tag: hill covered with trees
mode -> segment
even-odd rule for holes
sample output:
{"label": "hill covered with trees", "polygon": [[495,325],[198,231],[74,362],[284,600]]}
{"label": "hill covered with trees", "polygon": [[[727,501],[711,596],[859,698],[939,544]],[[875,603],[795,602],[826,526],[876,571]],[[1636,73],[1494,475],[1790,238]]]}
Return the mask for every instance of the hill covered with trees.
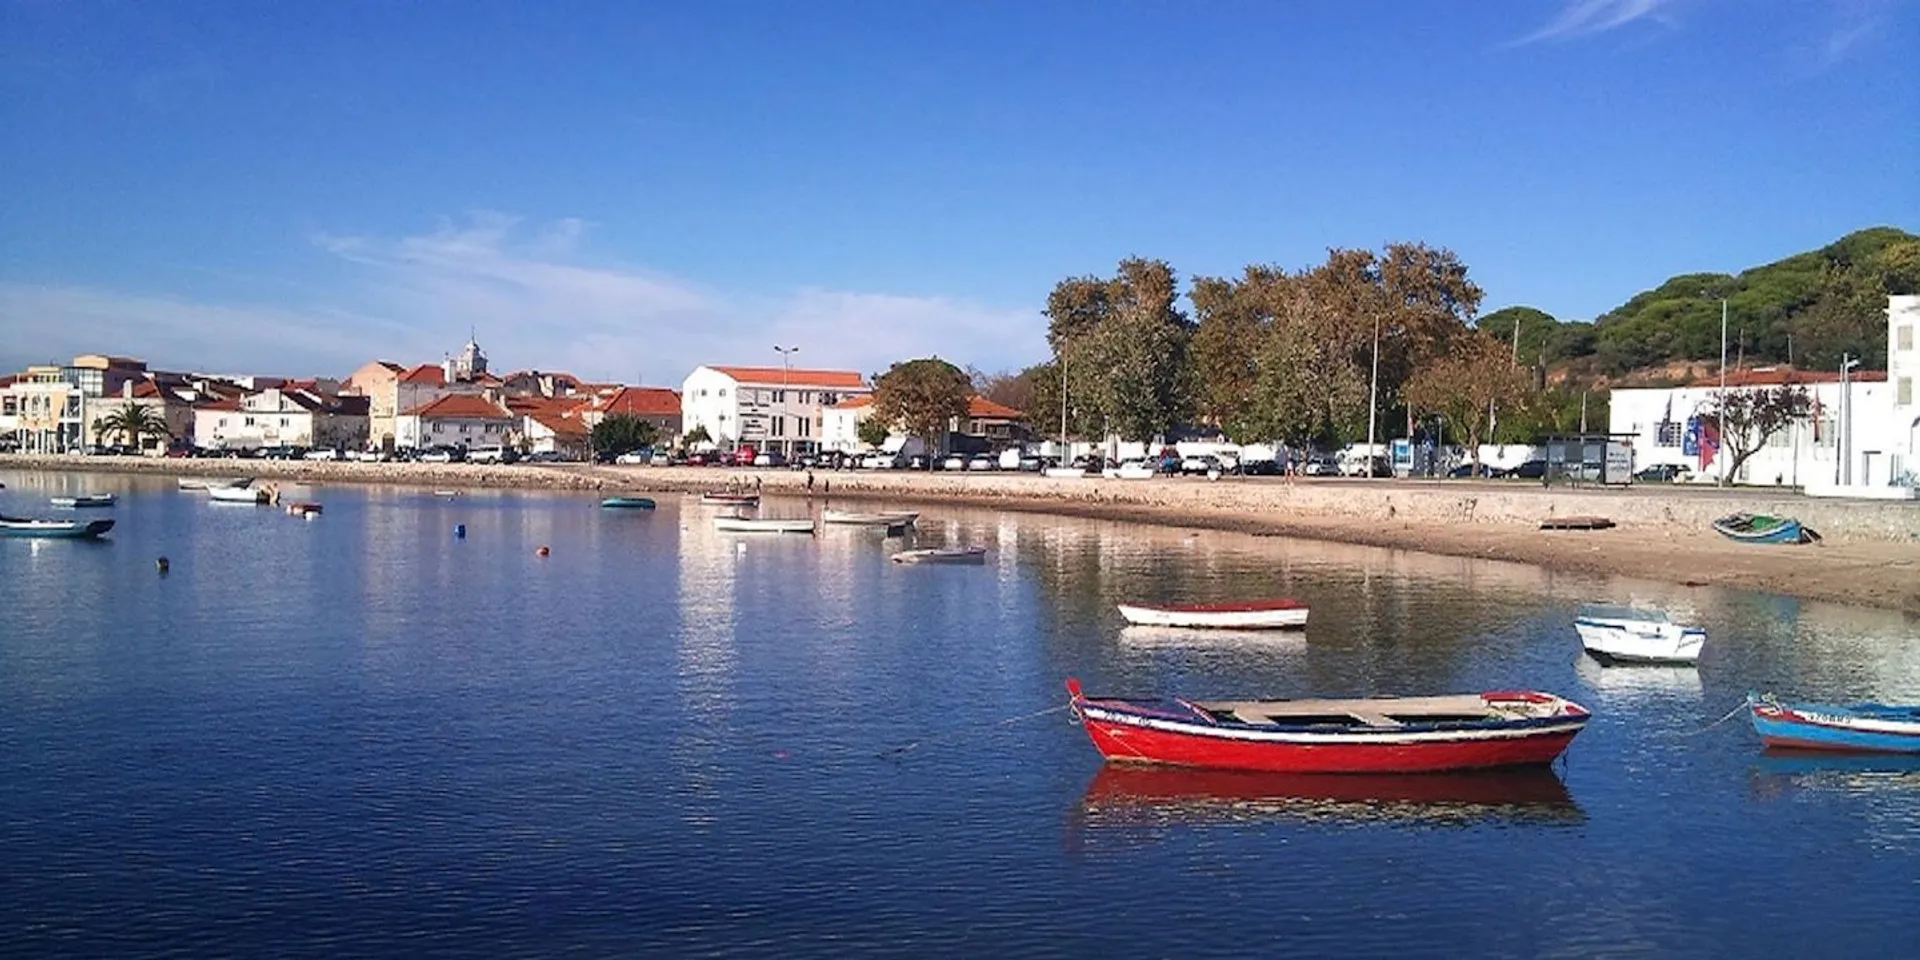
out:
{"label": "hill covered with trees", "polygon": [[1749,363],[1789,363],[1804,369],[1838,368],[1842,352],[1863,358],[1865,368],[1885,368],[1885,297],[1920,292],[1920,237],[1894,227],[1876,227],[1852,233],[1821,249],[1798,254],[1733,275],[1714,273],[1681,274],[1638,294],[1589,323],[1558,321],[1538,308],[1511,306],[1480,318],[1478,326],[1511,345],[1517,323],[1522,357],[1540,366],[1565,368],[1576,375],[1614,377],[1680,360],[1719,360],[1722,297],[1727,301],[1729,355]]}

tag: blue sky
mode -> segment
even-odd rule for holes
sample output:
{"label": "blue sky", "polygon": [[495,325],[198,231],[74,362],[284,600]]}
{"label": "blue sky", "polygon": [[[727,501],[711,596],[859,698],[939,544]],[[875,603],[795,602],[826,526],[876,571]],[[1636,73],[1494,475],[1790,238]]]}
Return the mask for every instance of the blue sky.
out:
{"label": "blue sky", "polygon": [[0,368],[108,349],[170,368],[341,376],[369,358],[436,362],[475,329],[497,365],[675,385],[697,362],[778,363],[774,343],[800,345],[799,363],[868,371],[928,353],[994,370],[1045,358],[1043,298],[1062,277],[1108,271],[1125,255],[1164,257],[1185,275],[1235,273],[1251,261],[1308,266],[1333,247],[1418,239],[1458,250],[1489,295],[1484,309],[1527,303],[1566,318],[1590,318],[1674,272],[1742,269],[1881,223],[1920,230],[1919,5],[1893,0],[1353,0],[1349,2],[964,2],[400,3],[0,2]]}

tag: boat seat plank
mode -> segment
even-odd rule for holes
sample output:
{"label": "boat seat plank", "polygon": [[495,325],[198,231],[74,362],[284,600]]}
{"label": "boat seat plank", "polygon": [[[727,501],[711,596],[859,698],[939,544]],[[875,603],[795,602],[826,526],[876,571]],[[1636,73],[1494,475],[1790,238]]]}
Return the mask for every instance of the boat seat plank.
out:
{"label": "boat seat plank", "polygon": [[1376,712],[1353,710],[1348,713],[1369,726],[1387,728],[1403,726],[1402,722]]}
{"label": "boat seat plank", "polygon": [[1387,704],[1378,699],[1193,701],[1193,705],[1209,712],[1239,715],[1243,712],[1263,719],[1249,722],[1267,722],[1267,718],[1284,718],[1292,716],[1316,716],[1364,713],[1378,715],[1383,707],[1389,708],[1394,716],[1415,717],[1423,714],[1450,715],[1469,713],[1491,713],[1489,706],[1481,697],[1473,695],[1446,696],[1392,699]]}

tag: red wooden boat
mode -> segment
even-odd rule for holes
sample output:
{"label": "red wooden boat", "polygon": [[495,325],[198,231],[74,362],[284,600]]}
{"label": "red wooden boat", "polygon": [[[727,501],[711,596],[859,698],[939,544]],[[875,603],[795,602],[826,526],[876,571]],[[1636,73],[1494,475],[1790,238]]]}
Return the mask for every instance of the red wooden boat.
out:
{"label": "red wooden boat", "polygon": [[1309,610],[1306,604],[1290,599],[1184,605],[1120,604],[1117,609],[1129,623],[1136,625],[1193,628],[1248,629],[1273,629],[1305,626]]}
{"label": "red wooden boat", "polygon": [[1142,700],[1085,696],[1077,679],[1067,680],[1070,705],[1096,747],[1110,761],[1287,773],[1415,773],[1548,764],[1562,754],[1590,717],[1589,710],[1555,695],[1537,692],[1499,692],[1439,697],[1308,700],[1191,701],[1179,698]]}

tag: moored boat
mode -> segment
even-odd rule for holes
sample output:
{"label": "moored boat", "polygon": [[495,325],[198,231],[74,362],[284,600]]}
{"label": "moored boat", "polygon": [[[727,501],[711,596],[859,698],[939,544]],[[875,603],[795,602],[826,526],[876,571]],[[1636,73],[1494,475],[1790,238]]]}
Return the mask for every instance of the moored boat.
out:
{"label": "moored boat", "polygon": [[655,509],[657,503],[651,498],[631,496],[616,496],[607,498],[601,501],[600,507],[610,509]]}
{"label": "moored boat", "polygon": [[801,533],[812,534],[814,530],[814,522],[810,519],[745,517],[737,516],[720,516],[714,518],[715,530],[723,532],[787,533]]}
{"label": "moored boat", "polygon": [[211,486],[206,489],[210,500],[219,503],[266,504],[270,498],[270,492],[263,488],[228,486],[215,487]]}
{"label": "moored boat", "polygon": [[1749,543],[1783,543],[1796,544],[1818,538],[1812,531],[1804,528],[1796,518],[1762,514],[1736,513],[1715,519],[1711,525],[1715,531],[1735,541]]}
{"label": "moored boat", "polygon": [[1756,731],[1768,747],[1793,749],[1871,753],[1920,753],[1920,707],[1865,703],[1838,705],[1781,702],[1769,694],[1749,695],[1746,702]]}
{"label": "moored boat", "polygon": [[1625,663],[1690,664],[1697,661],[1706,638],[1706,630],[1674,623],[1665,612],[1634,607],[1596,604],[1581,607],[1573,623],[1585,649],[1597,658]]}
{"label": "moored boat", "polygon": [[321,514],[323,510],[322,504],[315,502],[295,502],[287,504],[285,510],[288,515],[303,516],[316,516]]}
{"label": "moored boat", "polygon": [[51,506],[67,508],[98,508],[115,506],[116,498],[114,494],[82,494],[84,495],[62,496],[50,498]]}
{"label": "moored boat", "polygon": [[113,519],[77,520],[46,520],[0,516],[0,536],[19,538],[58,539],[90,539],[99,537],[109,531],[115,524]]}
{"label": "moored boat", "polygon": [[1191,701],[1177,698],[1132,699],[1085,696],[1077,680],[1067,680],[1071,707],[1096,747],[1108,761],[1289,773],[1417,773],[1547,764],[1561,755],[1590,718],[1587,709],[1553,694],[1537,692],[1492,692],[1468,695],[1338,700],[1269,700]]}
{"label": "moored boat", "polygon": [[252,477],[230,478],[214,478],[182,477],[177,480],[177,488],[184,491],[198,491],[216,487],[245,487],[251,484]]}
{"label": "moored boat", "polygon": [[893,562],[907,564],[975,564],[984,563],[987,551],[985,547],[935,548],[899,551],[892,556]]}
{"label": "moored boat", "polygon": [[910,525],[917,522],[918,512],[860,512],[825,509],[821,515],[821,522],[827,524],[890,527],[902,525]]}
{"label": "moored boat", "polygon": [[1310,609],[1306,604],[1290,599],[1185,605],[1118,604],[1119,613],[1131,624],[1150,626],[1233,629],[1272,629],[1305,627]]}

